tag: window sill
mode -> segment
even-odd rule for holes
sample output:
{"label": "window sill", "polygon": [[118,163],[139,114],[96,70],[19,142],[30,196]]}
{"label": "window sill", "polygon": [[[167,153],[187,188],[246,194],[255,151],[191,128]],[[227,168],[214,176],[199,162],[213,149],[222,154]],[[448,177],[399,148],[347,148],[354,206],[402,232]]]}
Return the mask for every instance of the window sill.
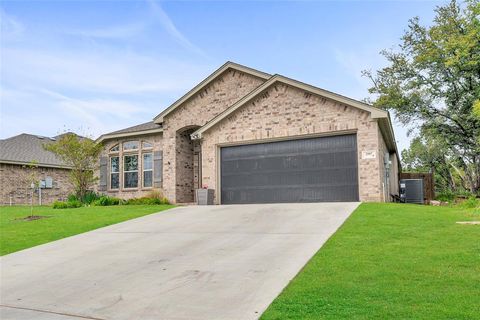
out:
{"label": "window sill", "polygon": [[125,188],[121,189],[121,191],[128,192],[138,191],[140,189],[137,187],[135,188]]}

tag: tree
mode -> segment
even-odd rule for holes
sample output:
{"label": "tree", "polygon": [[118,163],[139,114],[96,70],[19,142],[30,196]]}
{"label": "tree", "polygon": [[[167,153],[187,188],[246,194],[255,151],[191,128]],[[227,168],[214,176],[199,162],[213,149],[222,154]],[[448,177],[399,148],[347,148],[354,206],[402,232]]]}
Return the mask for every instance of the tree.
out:
{"label": "tree", "polygon": [[102,149],[102,145],[96,143],[90,139],[81,137],[73,133],[67,133],[60,136],[55,142],[43,145],[45,149],[54,153],[66,164],[72,167],[70,174],[70,178],[75,190],[77,197],[84,202],[85,196],[95,183],[97,179],[94,175],[94,170],[98,162],[99,154]]}
{"label": "tree", "polygon": [[404,170],[414,172],[432,172],[435,178],[435,186],[437,192],[442,192],[446,190],[457,191],[459,185],[463,185],[457,174],[451,170],[450,157],[448,148],[445,147],[444,142],[434,136],[429,136],[427,132],[412,139],[410,146],[408,149],[402,151],[402,159],[404,166]]}
{"label": "tree", "polygon": [[393,110],[398,120],[405,124],[417,124],[422,132],[426,132],[442,141],[449,152],[451,169],[463,173],[467,188],[472,192],[480,192],[480,118],[475,115],[480,99],[480,0],[471,0],[460,6],[455,0],[444,6],[437,7],[435,19],[430,27],[422,26],[418,17],[411,19],[398,50],[383,50],[382,55],[390,62],[388,66],[375,72],[364,71],[364,75],[370,78],[373,84],[369,91],[377,97],[373,105],[386,109]]}
{"label": "tree", "polygon": [[20,184],[24,186],[25,190],[25,194],[27,194],[30,198],[30,214],[29,218],[33,216],[33,207],[34,193],[40,186],[40,180],[38,174],[38,168],[37,161],[30,161],[27,165],[23,165],[18,177]]}

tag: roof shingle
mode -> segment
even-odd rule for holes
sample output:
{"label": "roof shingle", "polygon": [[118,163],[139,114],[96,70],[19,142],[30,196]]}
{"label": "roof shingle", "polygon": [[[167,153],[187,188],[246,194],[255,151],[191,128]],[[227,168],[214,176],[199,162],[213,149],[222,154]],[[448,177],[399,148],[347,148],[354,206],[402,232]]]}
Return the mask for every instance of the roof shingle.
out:
{"label": "roof shingle", "polygon": [[105,136],[109,135],[127,133],[131,133],[140,131],[158,129],[162,128],[163,127],[159,124],[154,123],[153,121],[149,121],[149,122],[144,123],[130,127],[123,129],[104,134]]}
{"label": "roof shingle", "polygon": [[67,167],[69,166],[55,156],[55,154],[44,149],[43,145],[54,142],[56,138],[52,138],[27,134],[24,133],[19,135],[5,139],[0,140],[0,163],[4,162],[23,163],[27,164],[33,161],[39,166],[45,165],[53,167]]}

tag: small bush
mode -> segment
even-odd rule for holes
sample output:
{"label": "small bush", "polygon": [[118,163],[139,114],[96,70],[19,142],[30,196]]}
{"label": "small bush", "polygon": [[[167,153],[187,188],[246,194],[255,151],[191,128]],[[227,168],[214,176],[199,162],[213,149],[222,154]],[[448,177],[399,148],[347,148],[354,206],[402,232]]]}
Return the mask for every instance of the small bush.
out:
{"label": "small bush", "polygon": [[438,194],[437,193],[436,200],[438,200],[444,202],[453,202],[455,198],[455,194],[451,191],[449,190],[447,190],[442,192]]}
{"label": "small bush", "polygon": [[74,208],[78,208],[82,206],[82,204],[81,202],[77,200],[72,199],[68,201],[55,201],[53,204],[53,209],[61,209]]}
{"label": "small bush", "polygon": [[474,196],[470,196],[470,197],[461,203],[461,206],[468,209],[479,208],[480,208],[480,199],[478,199]]}
{"label": "small bush", "polygon": [[98,200],[93,201],[93,205],[98,206],[109,206],[118,205],[122,203],[122,200],[118,198],[114,197],[110,197],[105,195],[101,196],[97,199]]}
{"label": "small bush", "polygon": [[98,194],[93,191],[87,191],[87,192],[83,198],[81,198],[75,194],[72,194],[68,195],[67,202],[78,201],[79,201],[84,204],[91,204],[100,197]]}
{"label": "small bush", "polygon": [[127,200],[125,204],[130,205],[154,205],[169,204],[169,202],[167,198],[163,197],[159,198],[159,197],[143,197],[139,198],[134,198]]}
{"label": "small bush", "polygon": [[157,190],[152,190],[154,191],[150,191],[146,196],[146,198],[154,198],[163,199],[164,197],[163,193],[161,191]]}
{"label": "small bush", "polygon": [[67,202],[81,201],[80,200],[77,196],[78,195],[73,194],[69,194],[67,198]]}
{"label": "small bush", "polygon": [[67,203],[63,201],[54,201],[53,205],[53,209],[63,209],[67,208]]}
{"label": "small bush", "polygon": [[96,200],[100,198],[100,195],[99,195],[93,191],[87,191],[87,192],[84,197],[82,202],[86,204],[91,204]]}
{"label": "small bush", "polygon": [[170,204],[169,200],[167,199],[169,198],[163,197],[162,199],[162,203],[165,204]]}

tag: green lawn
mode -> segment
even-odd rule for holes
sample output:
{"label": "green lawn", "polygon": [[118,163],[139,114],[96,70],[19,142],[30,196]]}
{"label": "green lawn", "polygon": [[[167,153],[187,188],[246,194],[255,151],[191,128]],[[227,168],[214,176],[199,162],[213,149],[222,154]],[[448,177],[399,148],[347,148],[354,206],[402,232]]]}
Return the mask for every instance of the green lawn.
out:
{"label": "green lawn", "polygon": [[47,218],[31,221],[21,220],[30,214],[30,207],[0,207],[0,255],[3,255],[38,245],[70,236],[138,217],[172,208],[172,205],[131,205],[129,206],[91,207],[87,207],[71,209],[54,209],[45,206],[41,207],[35,207],[33,211],[33,215],[49,216]]}
{"label": "green lawn", "polygon": [[452,208],[398,204],[362,204],[336,233],[312,259],[264,313],[261,319],[450,319],[480,319],[480,225],[457,225],[455,221],[480,220],[480,215]]}

